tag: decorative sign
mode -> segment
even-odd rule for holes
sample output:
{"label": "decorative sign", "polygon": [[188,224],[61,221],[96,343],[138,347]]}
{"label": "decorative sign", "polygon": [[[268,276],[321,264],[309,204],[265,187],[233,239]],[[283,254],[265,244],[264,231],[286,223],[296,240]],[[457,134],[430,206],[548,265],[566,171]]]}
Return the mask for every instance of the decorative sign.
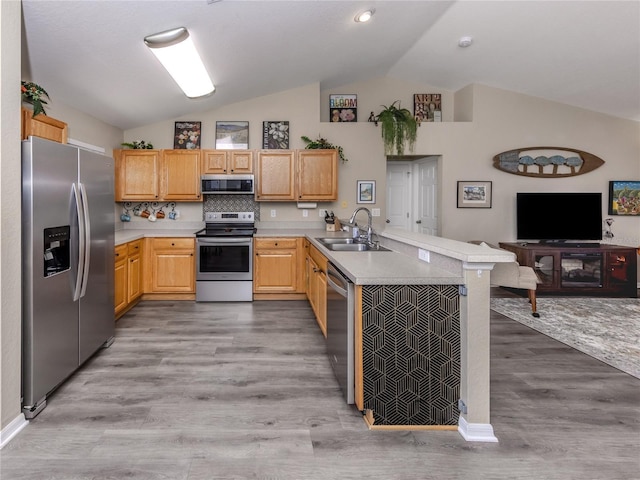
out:
{"label": "decorative sign", "polygon": [[357,95],[354,94],[346,95],[331,94],[330,97],[330,116],[331,122],[357,122]]}
{"label": "decorative sign", "polygon": [[442,122],[441,94],[414,94],[414,116],[417,122]]}
{"label": "decorative sign", "polygon": [[601,158],[584,151],[560,147],[529,147],[506,151],[494,156],[493,161],[494,167],[505,172],[517,175],[542,178],[557,178],[581,175],[596,169],[605,163]]}

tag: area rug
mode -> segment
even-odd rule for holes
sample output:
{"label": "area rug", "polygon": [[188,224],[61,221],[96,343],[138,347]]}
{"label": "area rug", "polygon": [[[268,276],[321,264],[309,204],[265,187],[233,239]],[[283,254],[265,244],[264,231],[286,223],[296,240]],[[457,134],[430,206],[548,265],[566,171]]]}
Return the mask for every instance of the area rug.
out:
{"label": "area rug", "polygon": [[640,378],[640,299],[626,298],[561,298],[537,297],[537,307],[540,317],[536,318],[531,315],[531,307],[526,298],[491,298],[491,309],[567,345],[591,356],[635,377]]}

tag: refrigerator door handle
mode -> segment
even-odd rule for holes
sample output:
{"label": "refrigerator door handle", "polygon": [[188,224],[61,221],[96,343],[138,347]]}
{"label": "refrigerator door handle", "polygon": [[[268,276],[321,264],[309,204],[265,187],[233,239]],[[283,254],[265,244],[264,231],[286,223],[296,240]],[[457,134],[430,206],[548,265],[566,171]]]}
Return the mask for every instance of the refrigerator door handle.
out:
{"label": "refrigerator door handle", "polygon": [[79,236],[78,265],[74,290],[73,295],[73,300],[76,301],[81,297],[82,282],[84,277],[85,265],[85,245],[86,239],[84,217],[82,209],[82,205],[78,188],[75,183],[72,186],[73,199],[76,207],[76,214],[78,222]]}
{"label": "refrigerator door handle", "polygon": [[90,264],[91,242],[91,229],[89,213],[88,196],[84,184],[79,182],[78,184],[80,188],[80,196],[82,200],[83,219],[85,240],[84,245],[84,265],[82,279],[82,286],[80,294],[80,298],[85,296],[88,282]]}

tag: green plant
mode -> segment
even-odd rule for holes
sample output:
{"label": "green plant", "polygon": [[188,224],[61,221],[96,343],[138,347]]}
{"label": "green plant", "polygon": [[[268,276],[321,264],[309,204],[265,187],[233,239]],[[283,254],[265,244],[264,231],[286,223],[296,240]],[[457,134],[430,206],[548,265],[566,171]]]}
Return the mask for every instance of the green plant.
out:
{"label": "green plant", "polygon": [[413,151],[417,135],[417,121],[408,109],[404,108],[400,108],[400,101],[395,101],[389,107],[382,105],[383,109],[375,119],[381,124],[382,134],[386,155],[392,154],[403,155],[405,148],[405,144],[408,144],[409,150]]}
{"label": "green plant", "polygon": [[43,104],[44,105],[48,103],[42,98],[45,97],[49,98],[48,93],[44,89],[44,88],[34,83],[22,81],[21,84],[21,94],[23,101],[24,101],[33,105],[33,117],[39,114],[46,115]]}
{"label": "green plant", "polygon": [[134,141],[130,143],[121,143],[121,145],[132,149],[153,149],[153,145],[150,143],[146,143],[144,140],[139,142],[135,141]]}
{"label": "green plant", "polygon": [[325,139],[319,136],[317,140],[312,140],[306,136],[302,136],[301,138],[306,144],[306,149],[334,149],[338,151],[338,154],[343,163],[349,161],[344,155],[343,149],[341,146],[337,146],[330,143]]}

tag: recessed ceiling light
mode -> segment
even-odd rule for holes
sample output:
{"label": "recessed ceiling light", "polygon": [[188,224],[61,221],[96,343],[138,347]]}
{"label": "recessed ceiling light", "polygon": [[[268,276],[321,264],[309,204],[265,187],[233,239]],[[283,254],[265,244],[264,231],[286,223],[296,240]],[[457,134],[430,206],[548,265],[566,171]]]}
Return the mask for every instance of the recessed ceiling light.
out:
{"label": "recessed ceiling light", "polygon": [[356,15],[354,19],[355,22],[359,23],[363,23],[369,21],[375,12],[375,9],[370,9]]}
{"label": "recessed ceiling light", "polygon": [[458,42],[458,45],[463,48],[469,47],[473,42],[473,38],[470,36],[464,36],[460,38]]}

